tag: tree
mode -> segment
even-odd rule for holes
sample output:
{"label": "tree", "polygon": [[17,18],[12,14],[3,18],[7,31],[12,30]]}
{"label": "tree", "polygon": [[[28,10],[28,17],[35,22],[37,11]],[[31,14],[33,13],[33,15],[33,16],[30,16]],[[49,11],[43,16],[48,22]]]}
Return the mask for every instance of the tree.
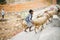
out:
{"label": "tree", "polygon": [[3,4],[1,5],[6,4],[6,0],[0,0],[0,4]]}
{"label": "tree", "polygon": [[57,0],[57,4],[60,4],[60,0]]}

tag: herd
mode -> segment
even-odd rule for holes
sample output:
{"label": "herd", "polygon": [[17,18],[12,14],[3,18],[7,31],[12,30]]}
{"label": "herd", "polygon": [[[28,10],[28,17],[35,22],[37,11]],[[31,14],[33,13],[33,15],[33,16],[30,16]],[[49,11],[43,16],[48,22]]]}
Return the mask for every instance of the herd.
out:
{"label": "herd", "polygon": [[[59,14],[58,10],[60,10],[60,8],[55,6],[58,6],[56,5],[52,7],[52,8],[51,10],[51,6],[49,10],[45,10],[43,15],[41,15],[39,16],[38,14],[36,19],[32,19],[32,22],[35,32],[37,32],[37,30],[41,29],[41,32],[43,30],[44,26],[42,25],[47,24],[48,24],[47,21],[51,22],[50,21],[52,20],[49,20],[53,18],[53,15],[55,15]],[[22,26],[22,27],[24,30],[27,26],[26,21],[23,19],[21,19],[20,22]],[[54,9],[54,7],[55,7],[55,8]],[[57,9],[56,10],[56,8],[57,8]]]}

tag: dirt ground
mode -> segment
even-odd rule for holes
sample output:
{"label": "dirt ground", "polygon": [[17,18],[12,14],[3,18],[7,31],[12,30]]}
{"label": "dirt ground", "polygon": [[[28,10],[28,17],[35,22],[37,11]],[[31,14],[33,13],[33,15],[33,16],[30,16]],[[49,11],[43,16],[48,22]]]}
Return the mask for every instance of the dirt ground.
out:
{"label": "dirt ground", "polygon": [[1,15],[0,18],[0,40],[7,40],[7,38],[9,38],[13,36],[22,31],[21,24],[19,21],[20,19],[20,15],[19,15],[12,13],[8,14],[10,13],[6,14],[5,13],[5,17],[3,21],[1,18]]}

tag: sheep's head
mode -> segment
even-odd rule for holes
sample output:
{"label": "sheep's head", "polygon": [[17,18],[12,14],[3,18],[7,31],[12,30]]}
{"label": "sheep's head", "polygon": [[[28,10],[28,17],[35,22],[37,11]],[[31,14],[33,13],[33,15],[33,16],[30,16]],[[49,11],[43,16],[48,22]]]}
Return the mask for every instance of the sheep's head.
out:
{"label": "sheep's head", "polygon": [[48,17],[47,18],[47,19],[51,17],[49,16],[51,16],[49,12],[51,12],[47,10],[47,11],[44,12],[44,16]]}

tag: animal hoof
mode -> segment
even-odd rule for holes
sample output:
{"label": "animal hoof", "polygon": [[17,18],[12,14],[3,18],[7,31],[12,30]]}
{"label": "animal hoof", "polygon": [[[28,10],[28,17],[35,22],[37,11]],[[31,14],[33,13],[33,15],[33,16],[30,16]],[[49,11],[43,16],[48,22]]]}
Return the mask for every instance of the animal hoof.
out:
{"label": "animal hoof", "polygon": [[34,30],[29,30],[29,32],[30,32]]}
{"label": "animal hoof", "polygon": [[44,29],[39,30],[42,31]]}
{"label": "animal hoof", "polygon": [[23,31],[28,32],[26,30]]}
{"label": "animal hoof", "polygon": [[37,32],[34,33],[37,34]]}

